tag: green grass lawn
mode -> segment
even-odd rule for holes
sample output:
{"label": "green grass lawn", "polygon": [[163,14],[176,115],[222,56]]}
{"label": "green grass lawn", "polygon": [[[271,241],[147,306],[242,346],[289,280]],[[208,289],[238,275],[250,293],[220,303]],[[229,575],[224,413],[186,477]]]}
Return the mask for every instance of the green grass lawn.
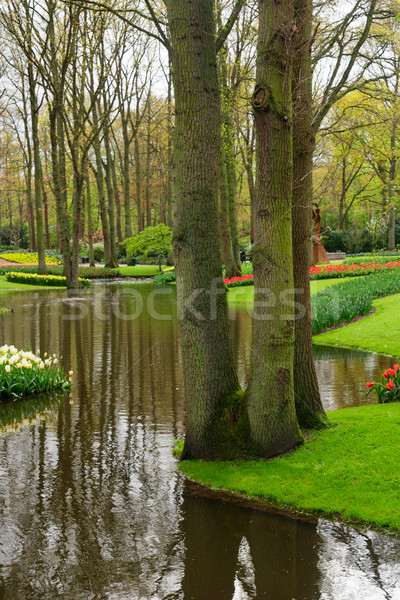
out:
{"label": "green grass lawn", "polygon": [[293,452],[270,460],[217,462],[188,461],[182,463],[178,466],[187,476],[213,489],[221,489],[292,510],[328,516],[351,522],[359,522],[380,528],[400,529],[400,403],[394,403],[337,410],[327,414],[334,426],[324,431],[313,433],[304,445]]}
{"label": "green grass lawn", "polygon": [[372,315],[361,320],[342,327],[313,337],[314,343],[355,347],[375,352],[387,354],[394,356],[400,356],[400,320],[398,316],[400,313],[400,294],[395,294],[387,297],[378,299],[373,302],[376,312]]}
{"label": "green grass lawn", "polygon": [[[156,265],[138,265],[134,266],[119,267],[118,269],[112,269],[112,271],[118,271],[121,276],[128,277],[151,277],[160,274],[159,267]],[[169,269],[169,267],[162,267],[163,272],[164,271]]]}
{"label": "green grass lawn", "polygon": [[[250,286],[243,286],[229,289],[228,296],[228,303],[242,304],[247,303],[253,304],[254,300],[254,285]],[[316,280],[310,282],[311,295],[323,290],[336,284],[354,278],[339,278]]]}

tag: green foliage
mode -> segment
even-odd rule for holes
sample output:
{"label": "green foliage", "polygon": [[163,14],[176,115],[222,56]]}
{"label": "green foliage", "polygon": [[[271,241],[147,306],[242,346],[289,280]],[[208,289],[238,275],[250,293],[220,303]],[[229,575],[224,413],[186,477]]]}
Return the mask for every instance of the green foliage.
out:
{"label": "green foliage", "polygon": [[43,360],[37,353],[36,356],[33,352],[19,350],[13,346],[3,345],[0,349],[0,401],[14,401],[28,395],[36,394],[52,390],[63,390],[69,387],[72,374],[72,370],[69,374],[69,378],[65,377],[62,369],[58,365],[58,360],[56,356],[48,357],[44,355]]}
{"label": "green foliage", "polygon": [[125,239],[123,243],[126,248],[127,257],[135,257],[140,256],[146,259],[153,256],[156,259],[161,256],[165,260],[172,252],[172,232],[170,228],[163,224],[160,224],[154,227],[148,227],[138,234],[130,238]]}
{"label": "green foliage", "polygon": [[397,499],[398,479],[398,456],[395,450],[398,445],[398,432],[400,425],[400,404],[395,403],[344,409],[327,413],[333,427],[305,435],[306,443],[293,452],[269,460],[220,462],[214,461],[189,461],[181,463],[179,467],[189,477],[215,489],[222,489],[269,504],[274,503],[287,509],[321,515],[321,513],[345,520],[362,522],[379,527],[400,530],[400,516]]}
{"label": "green foliage", "polygon": [[386,272],[381,272],[358,279],[339,283],[333,287],[325,289],[312,297],[312,330],[314,334],[341,323],[350,321],[356,317],[364,315],[372,310],[372,301],[376,298],[400,291],[400,270],[394,270]]}
{"label": "green foliage", "polygon": [[394,261],[400,261],[400,253],[395,254],[383,253],[371,253],[369,254],[365,254],[361,256],[348,257],[344,260],[342,264],[363,264],[371,262],[375,262],[386,263]]}
{"label": "green foliage", "polygon": [[161,284],[165,284],[169,283],[174,282],[176,281],[176,277],[175,270],[171,270],[160,274],[158,275],[154,278],[154,282]]}
{"label": "green foliage", "polygon": [[25,249],[29,248],[29,239],[28,226],[27,224],[15,223],[11,229],[9,225],[3,225],[0,230],[1,234],[1,240],[3,245],[10,246],[16,246],[20,248]]}
{"label": "green foliage", "polygon": [[93,245],[93,253],[94,259],[96,262],[100,262],[104,260],[104,243],[102,242],[98,242],[94,244]]}

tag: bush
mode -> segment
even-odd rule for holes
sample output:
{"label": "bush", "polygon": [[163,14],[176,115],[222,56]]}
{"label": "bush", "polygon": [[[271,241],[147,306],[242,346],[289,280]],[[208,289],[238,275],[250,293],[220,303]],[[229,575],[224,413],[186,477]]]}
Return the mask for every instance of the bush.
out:
{"label": "bush", "polygon": [[24,249],[29,249],[29,232],[27,224],[15,223],[10,231],[9,225],[3,225],[0,231],[1,243],[7,246],[11,246],[18,247]]}
{"label": "bush", "polygon": [[[5,274],[7,281],[32,285],[64,287],[66,286],[66,278],[62,276],[54,275],[43,275],[15,272],[12,271]],[[88,287],[91,283],[87,280],[79,277],[79,281],[84,287]]]}
{"label": "bush", "polygon": [[171,270],[155,276],[154,278],[154,282],[161,284],[165,284],[169,283],[174,282],[176,281],[176,277],[175,270]]}
{"label": "bush", "polygon": [[104,243],[102,242],[98,242],[94,244],[93,245],[93,251],[94,259],[96,262],[100,262],[104,261]]}
{"label": "bush", "polygon": [[154,227],[148,227],[138,234],[130,238],[125,239],[123,243],[126,249],[127,260],[128,264],[131,258],[141,257],[141,261],[151,258],[157,262],[160,256],[165,262],[172,253],[172,230],[164,224],[160,224]]}
{"label": "bush", "polygon": [[341,323],[350,321],[356,317],[364,315],[372,310],[372,301],[376,298],[400,291],[400,269],[376,273],[357,280],[341,282],[316,294],[312,297],[312,334],[319,333],[328,328]]}
{"label": "bush", "polygon": [[69,387],[72,374],[71,370],[69,374],[69,378],[64,377],[63,371],[58,365],[58,361],[56,356],[48,358],[44,354],[44,360],[38,355],[32,353],[19,350],[13,346],[3,345],[0,349],[0,401],[10,400],[14,401],[28,395],[36,394],[55,389],[63,390]]}

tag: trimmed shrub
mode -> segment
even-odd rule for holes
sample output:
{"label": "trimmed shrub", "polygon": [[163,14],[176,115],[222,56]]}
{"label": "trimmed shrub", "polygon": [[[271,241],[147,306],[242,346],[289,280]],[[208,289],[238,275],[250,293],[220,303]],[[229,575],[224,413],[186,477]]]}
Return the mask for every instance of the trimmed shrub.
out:
{"label": "trimmed shrub", "polygon": [[[31,274],[11,271],[5,274],[6,278],[10,282],[27,284],[32,285],[47,286],[66,287],[66,278],[62,276],[52,275],[45,275]],[[79,277],[79,281],[84,287],[88,287],[91,283],[87,280]]]}

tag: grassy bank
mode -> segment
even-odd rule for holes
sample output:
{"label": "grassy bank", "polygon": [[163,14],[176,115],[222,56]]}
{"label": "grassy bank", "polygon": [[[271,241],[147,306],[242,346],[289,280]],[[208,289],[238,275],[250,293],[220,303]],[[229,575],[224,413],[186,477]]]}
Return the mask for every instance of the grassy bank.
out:
{"label": "grassy bank", "polygon": [[331,331],[314,336],[313,341],[320,344],[327,345],[336,345],[360,348],[379,353],[388,354],[394,356],[400,356],[400,321],[397,317],[400,313],[400,293],[373,301],[373,307],[377,310],[374,314],[356,322]]}
{"label": "grassy bank", "polygon": [[[227,295],[229,304],[250,304],[251,307],[254,302],[254,286],[241,286],[243,287],[230,288]],[[336,279],[332,279],[316,280],[310,281],[310,285],[311,295],[313,295],[320,291],[337,284],[348,280],[351,278],[338,278]]]}
{"label": "grassy bank", "polygon": [[292,510],[314,515],[323,515],[354,523],[361,523],[378,528],[400,531],[399,490],[400,477],[398,466],[400,458],[399,434],[400,430],[400,403],[375,405],[339,410],[328,413],[333,426],[325,431],[313,433],[302,446],[292,453],[266,461],[209,462],[197,461],[186,461],[179,465],[180,470],[191,478],[213,489],[220,489]]}

